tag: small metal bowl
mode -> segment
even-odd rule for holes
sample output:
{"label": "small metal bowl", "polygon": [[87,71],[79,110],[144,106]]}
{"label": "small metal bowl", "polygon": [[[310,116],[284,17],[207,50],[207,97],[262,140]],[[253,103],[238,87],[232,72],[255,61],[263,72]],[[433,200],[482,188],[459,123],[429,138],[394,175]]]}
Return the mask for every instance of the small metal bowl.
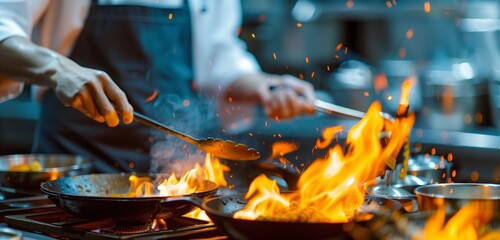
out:
{"label": "small metal bowl", "polygon": [[[447,183],[452,182],[452,171],[453,163],[434,155],[422,154],[418,154],[420,155],[412,156],[408,161],[408,166],[407,175],[405,179],[401,179],[394,173],[392,180],[392,184],[396,186],[404,189],[413,193],[415,188],[424,185],[438,183]],[[396,168],[395,172],[399,172],[403,166],[400,163]]]}
{"label": "small metal bowl", "polygon": [[[90,173],[92,165],[89,159],[78,155],[54,154],[19,154],[17,155],[8,155],[0,156],[0,186],[14,189],[38,192],[40,191],[40,183],[57,179],[63,177],[80,175]],[[29,171],[19,171],[13,170],[12,166],[29,165],[35,162],[40,165],[40,169]]]}

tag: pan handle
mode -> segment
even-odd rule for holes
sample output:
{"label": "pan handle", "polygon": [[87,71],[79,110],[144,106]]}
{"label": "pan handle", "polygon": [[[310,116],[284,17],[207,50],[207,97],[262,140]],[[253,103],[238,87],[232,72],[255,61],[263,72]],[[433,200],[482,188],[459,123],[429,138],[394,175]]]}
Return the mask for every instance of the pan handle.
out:
{"label": "pan handle", "polygon": [[173,209],[180,205],[191,204],[201,208],[202,202],[203,204],[203,199],[194,195],[190,196],[169,197],[162,199],[160,202],[161,207],[164,208]]}

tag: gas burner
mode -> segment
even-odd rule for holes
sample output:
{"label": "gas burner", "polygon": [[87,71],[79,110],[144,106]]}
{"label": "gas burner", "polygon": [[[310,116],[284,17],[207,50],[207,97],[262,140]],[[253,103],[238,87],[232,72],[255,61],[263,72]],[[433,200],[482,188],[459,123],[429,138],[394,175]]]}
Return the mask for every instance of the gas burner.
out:
{"label": "gas burner", "polygon": [[147,232],[150,230],[150,226],[148,223],[140,222],[117,222],[115,226],[106,230],[112,233],[122,235],[126,235],[142,233]]}

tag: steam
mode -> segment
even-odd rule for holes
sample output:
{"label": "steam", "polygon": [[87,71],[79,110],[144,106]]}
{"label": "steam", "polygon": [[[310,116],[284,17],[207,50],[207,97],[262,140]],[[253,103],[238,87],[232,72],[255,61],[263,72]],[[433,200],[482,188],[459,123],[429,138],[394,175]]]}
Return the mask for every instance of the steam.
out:
{"label": "steam", "polygon": [[[156,111],[150,111],[154,113],[154,118],[172,128],[196,138],[211,136],[215,137],[221,133],[215,113],[215,106],[214,101],[201,97],[184,99],[176,95],[163,95],[158,98],[153,107]],[[151,161],[151,173],[158,173],[171,174],[173,171],[178,177],[194,167],[196,163],[202,164],[205,158],[206,153],[198,149],[194,146],[175,137],[155,130],[152,134],[152,146],[150,151]]]}

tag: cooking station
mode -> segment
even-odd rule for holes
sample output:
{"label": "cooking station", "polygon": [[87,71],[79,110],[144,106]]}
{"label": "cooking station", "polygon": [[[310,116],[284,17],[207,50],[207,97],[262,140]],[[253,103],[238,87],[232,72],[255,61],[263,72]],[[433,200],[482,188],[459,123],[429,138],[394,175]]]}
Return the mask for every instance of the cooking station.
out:
{"label": "cooking station", "polygon": [[202,220],[185,217],[173,217],[166,219],[166,224],[168,229],[153,229],[150,223],[146,225],[141,224],[117,225],[112,219],[104,219],[94,220],[76,217],[70,215],[54,205],[55,204],[43,195],[30,197],[16,198],[2,201],[0,213],[1,219],[1,225],[20,230],[24,239],[188,239],[199,238],[197,239],[210,238],[225,239],[224,235],[219,232],[213,224]]}
{"label": "cooking station", "polygon": [[[36,194],[4,187],[1,192],[4,200],[0,201],[1,226],[19,230],[22,234],[24,239],[194,239],[230,239],[227,235],[223,234],[213,223],[202,220],[185,217],[173,217],[165,219],[167,230],[155,228],[150,224],[129,224],[122,226],[109,219],[89,219],[72,216],[54,205],[54,203],[41,194]],[[491,156],[500,155],[500,137],[478,133],[449,132],[430,130],[416,127],[412,132],[412,148],[414,153],[433,153],[440,155],[453,155],[454,170],[456,170],[453,180],[457,182],[498,182],[496,171],[497,164]],[[334,125],[344,125],[348,130],[356,121],[339,119],[333,120],[329,115],[314,120],[308,119],[299,119],[289,123],[281,124],[271,131],[270,128],[254,129],[253,132],[260,132],[260,136],[275,135],[286,129],[288,134],[282,134],[281,141],[293,141],[304,149],[285,155],[299,167],[302,162],[307,164],[325,152],[318,151],[314,153],[310,152],[320,131],[314,129]],[[365,225],[356,226],[358,231],[370,233],[362,239],[387,239],[388,233],[395,230],[388,227],[396,224],[387,223],[385,228],[378,229],[376,235]],[[402,213],[415,224],[425,224],[417,212]],[[246,143],[252,146],[263,139],[256,138]],[[248,174],[258,175],[259,171],[250,170]],[[477,179],[470,179],[473,172],[478,174]],[[262,148],[261,154],[267,157],[266,148]],[[335,239],[353,239],[349,237],[343,236]],[[345,135],[340,135],[338,141],[342,142]],[[247,164],[240,161],[238,164]]]}

